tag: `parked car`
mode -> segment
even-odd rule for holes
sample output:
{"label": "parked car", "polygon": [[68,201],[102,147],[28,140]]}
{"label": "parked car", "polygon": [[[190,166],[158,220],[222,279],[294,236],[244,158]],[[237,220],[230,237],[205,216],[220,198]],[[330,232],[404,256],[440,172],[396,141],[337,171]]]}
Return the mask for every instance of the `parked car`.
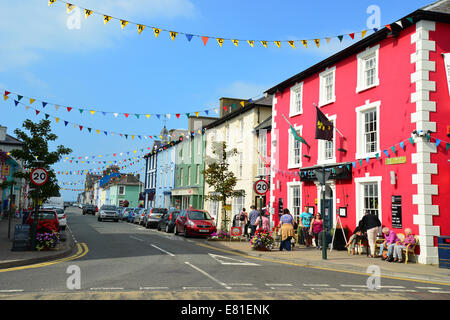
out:
{"label": "parked car", "polygon": [[88,214],[96,215],[95,214],[97,211],[98,213],[98,207],[94,205],[90,204],[85,204],[83,207],[83,215]]}
{"label": "parked car", "polygon": [[128,222],[133,222],[134,224],[134,220],[135,214],[136,209],[140,209],[138,208],[129,208],[132,209],[128,212],[127,221]]}
{"label": "parked car", "polygon": [[198,236],[208,236],[216,231],[216,227],[211,217],[208,212],[204,210],[192,209],[186,210],[181,210],[176,220],[175,225],[174,231],[175,235],[182,233],[186,237],[195,235]]}
{"label": "parked car", "polygon": [[147,209],[143,208],[137,208],[139,209],[135,211],[135,217],[133,222],[136,224],[142,225],[143,218],[145,214]]}
{"label": "parked car", "polygon": [[47,204],[42,205],[41,209],[52,210],[56,211],[59,223],[59,227],[61,230],[65,230],[67,223],[67,221],[64,209],[58,205],[54,205],[50,204],[47,203]]}
{"label": "parked car", "polygon": [[[55,210],[49,209],[42,209],[38,210],[38,217],[37,232],[53,232],[51,231],[58,232],[59,230],[59,222],[57,214]],[[26,224],[32,225],[34,221],[34,211],[32,211],[30,215],[28,217],[26,221]]]}
{"label": "parked car", "polygon": [[102,205],[98,213],[98,221],[108,220],[112,220],[116,222],[120,221],[119,220],[118,214],[117,211],[117,207],[112,205]]}
{"label": "parked car", "polygon": [[128,216],[129,212],[133,210],[135,208],[131,208],[127,207],[125,208],[123,208],[121,215],[121,219],[124,221],[128,221]]}
{"label": "parked car", "polygon": [[158,226],[158,230],[163,230],[167,233],[172,233],[175,225],[176,218],[177,218],[180,211],[179,209],[171,208],[160,220]]}
{"label": "parked car", "polygon": [[164,214],[168,212],[169,211],[165,208],[149,208],[146,213],[143,220],[143,225],[147,228],[149,228],[153,226],[157,227],[161,218]]}

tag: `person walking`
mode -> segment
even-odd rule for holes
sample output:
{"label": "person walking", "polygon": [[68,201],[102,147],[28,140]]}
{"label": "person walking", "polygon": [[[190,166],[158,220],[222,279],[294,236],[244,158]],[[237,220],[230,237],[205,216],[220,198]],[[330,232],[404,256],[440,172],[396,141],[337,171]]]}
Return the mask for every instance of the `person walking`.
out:
{"label": "person walking", "polygon": [[316,247],[318,249],[322,248],[320,246],[321,243],[320,240],[320,234],[323,230],[323,220],[320,213],[316,213],[316,214],[312,220],[311,219],[310,230],[309,229],[310,233],[314,238]]}
{"label": "person walking", "polygon": [[248,234],[247,228],[246,228],[248,221],[248,216],[245,208],[243,208],[239,215],[239,226],[241,229],[241,236],[247,236]]}
{"label": "person walking", "polygon": [[312,245],[311,244],[312,241],[310,232],[311,220],[313,215],[308,211],[308,207],[306,205],[304,208],[304,213],[303,211],[300,215],[301,220],[300,221],[302,225],[302,234],[303,234],[306,247],[308,248]]}
{"label": "person walking", "polygon": [[284,249],[288,250],[286,251],[291,251],[291,240],[293,236],[294,238],[294,220],[292,216],[287,208],[283,209],[283,215],[281,216],[279,226],[281,226],[281,233],[280,252]]}
{"label": "person walking", "polygon": [[249,218],[251,231],[250,235],[249,240],[254,236],[256,229],[256,227],[255,222],[259,215],[259,213],[254,205],[253,204],[250,208],[252,209],[249,214]]}
{"label": "person walking", "polygon": [[[256,228],[256,232],[261,231],[270,232],[270,223],[266,210],[263,209],[261,212],[261,216],[258,216],[258,217],[255,222]],[[262,221],[261,223],[259,222]]]}
{"label": "person walking", "polygon": [[378,232],[378,228],[382,225],[378,217],[375,213],[371,213],[367,210],[366,209],[365,214],[360,223],[360,227],[362,232],[366,232],[367,233],[367,237],[369,244],[370,249],[370,253],[369,257],[373,258],[374,257],[376,256],[375,247]]}

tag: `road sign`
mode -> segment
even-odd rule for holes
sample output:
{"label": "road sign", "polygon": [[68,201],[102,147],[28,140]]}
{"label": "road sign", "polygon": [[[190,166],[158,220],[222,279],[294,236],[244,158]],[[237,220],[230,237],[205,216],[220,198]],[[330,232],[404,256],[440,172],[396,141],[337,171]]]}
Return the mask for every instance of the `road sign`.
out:
{"label": "road sign", "polygon": [[241,234],[241,228],[239,227],[232,227],[231,230],[231,236],[240,236]]}
{"label": "road sign", "polygon": [[259,180],[255,182],[254,187],[255,192],[260,195],[265,195],[269,189],[269,187],[268,183],[264,180]]}
{"label": "road sign", "polygon": [[43,185],[47,182],[48,178],[48,172],[43,168],[37,168],[31,171],[31,182],[36,185],[38,186],[42,186]]}

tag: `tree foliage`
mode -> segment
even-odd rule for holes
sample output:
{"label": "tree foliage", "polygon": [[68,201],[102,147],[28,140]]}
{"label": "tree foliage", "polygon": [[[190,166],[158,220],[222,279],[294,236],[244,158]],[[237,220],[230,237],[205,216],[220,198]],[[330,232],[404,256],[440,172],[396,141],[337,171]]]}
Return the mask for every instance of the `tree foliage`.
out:
{"label": "tree foliage", "polygon": [[[48,180],[44,185],[39,188],[40,190],[39,198],[43,200],[53,196],[60,196],[59,189],[56,176],[51,166],[57,162],[63,155],[70,154],[72,150],[61,145],[57,146],[56,151],[49,152],[48,141],[54,141],[58,138],[55,134],[51,133],[50,120],[42,120],[37,124],[28,119],[23,122],[22,126],[29,134],[20,129],[16,129],[14,132],[19,140],[23,141],[22,150],[16,149],[11,151],[11,155],[17,160],[21,160],[24,167],[31,169],[41,167],[47,170],[48,174]],[[30,175],[28,171],[26,172],[17,172],[13,175],[17,178],[23,178],[30,184]],[[31,192],[31,197],[35,199],[35,192]]]}

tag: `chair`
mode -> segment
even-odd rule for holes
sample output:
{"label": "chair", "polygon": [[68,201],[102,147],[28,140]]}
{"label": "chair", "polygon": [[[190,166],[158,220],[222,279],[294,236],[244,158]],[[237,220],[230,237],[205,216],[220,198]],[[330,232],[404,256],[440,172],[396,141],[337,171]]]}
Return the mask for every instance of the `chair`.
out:
{"label": "chair", "polygon": [[[378,253],[381,246],[385,241],[385,239],[384,238],[380,238],[376,240],[375,245],[375,254],[377,254]],[[382,255],[386,251],[387,253],[387,247],[384,247]]]}
{"label": "chair", "polygon": [[414,236],[415,240],[415,243],[413,244],[408,244],[406,248],[401,251],[405,254],[405,264],[407,264],[409,255],[410,254],[414,255],[414,258],[416,262],[417,260],[415,252],[415,248],[417,245],[419,241],[419,240],[418,236]]}

